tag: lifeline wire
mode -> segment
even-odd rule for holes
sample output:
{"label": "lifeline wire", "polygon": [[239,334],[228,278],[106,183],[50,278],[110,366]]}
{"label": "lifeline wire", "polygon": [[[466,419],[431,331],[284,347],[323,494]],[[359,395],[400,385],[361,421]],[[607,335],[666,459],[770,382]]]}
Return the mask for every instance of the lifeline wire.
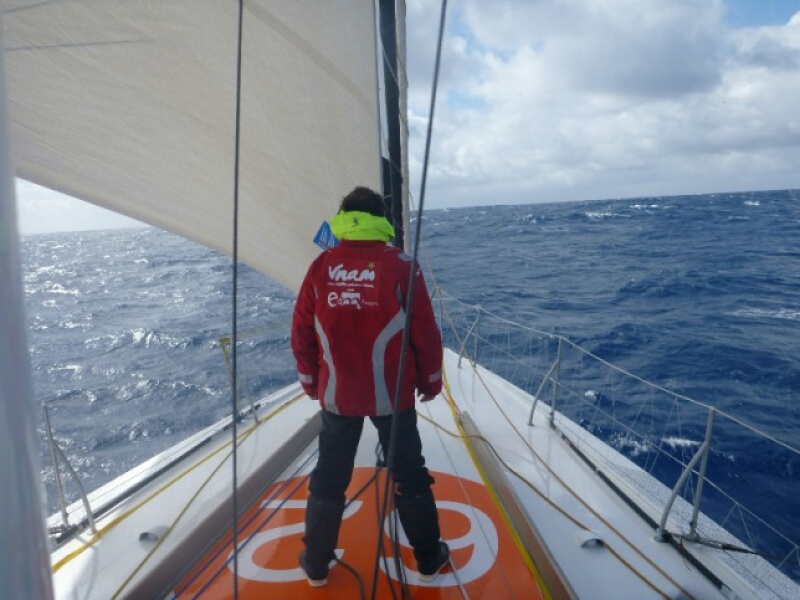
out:
{"label": "lifeline wire", "polygon": [[[429,117],[426,135],[426,141],[422,172],[420,196],[416,224],[414,246],[410,263],[410,280],[406,308],[405,322],[401,347],[400,364],[394,400],[394,407],[398,407],[401,394],[405,363],[404,358],[408,349],[411,320],[416,279],[415,275],[418,268],[417,258],[420,244],[422,219],[420,218],[424,210],[425,194],[437,90],[441,59],[441,53],[446,15],[447,0],[442,1],[433,82],[432,87]],[[384,488],[383,506],[380,516],[380,526],[378,530],[378,542],[376,550],[372,584],[371,599],[375,599],[383,527],[387,514],[391,481],[391,471],[393,466],[396,441],[397,420],[394,411],[393,416],[387,458],[387,476]]]}
{"label": "lifeline wire", "polygon": [[238,469],[237,436],[238,413],[237,400],[237,345],[238,335],[237,331],[238,285],[238,228],[239,206],[239,171],[241,94],[243,18],[243,0],[239,0],[238,5],[237,56],[235,124],[234,189],[233,198],[233,212],[232,259],[233,263],[232,286],[232,393],[231,401],[232,421],[232,501],[233,513],[232,518],[233,576],[233,588],[234,600],[238,600],[238,520],[238,495],[237,490],[238,482],[237,473]]}

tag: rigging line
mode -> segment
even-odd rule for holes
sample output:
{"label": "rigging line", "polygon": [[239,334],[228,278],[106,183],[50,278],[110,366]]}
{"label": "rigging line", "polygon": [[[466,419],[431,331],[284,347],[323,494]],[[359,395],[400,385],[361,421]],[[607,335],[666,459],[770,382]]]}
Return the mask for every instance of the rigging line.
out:
{"label": "rigging line", "polygon": [[[196,500],[206,487],[227,462],[227,456],[225,456],[198,488],[178,514],[172,524],[163,535],[123,582],[112,597],[112,600],[115,600],[145,564],[156,552],[174,529],[177,524],[184,516],[192,506]],[[176,481],[186,475],[205,462],[208,459],[205,459],[186,471],[174,480],[163,487],[152,496],[123,516],[120,520],[133,512],[168,488]],[[255,427],[241,436],[245,439],[256,430]],[[237,445],[237,441],[235,439],[232,444],[232,449],[228,456],[232,456],[233,452]],[[225,449],[225,445],[208,457],[209,458],[213,457],[220,451]],[[110,529],[118,523],[115,521],[107,528]],[[101,533],[105,533],[104,529]]]}
{"label": "rigging line", "polygon": [[[693,404],[710,409],[710,406],[686,396],[681,395],[643,379],[627,371],[592,354],[568,339],[553,333],[530,328],[500,317],[489,311],[483,310],[488,314],[504,322],[556,339],[562,339],[567,343],[575,348],[609,367],[635,379],[659,391],[667,393],[677,399],[685,400]],[[800,450],[792,447],[778,439],[735,417],[722,411],[715,409],[719,415],[724,416],[738,424],[796,454],[800,454]],[[426,263],[434,284],[434,291],[440,292],[440,301],[447,294],[439,287],[427,253],[425,253]],[[656,589],[652,583],[645,579],[643,575],[639,573],[620,556],[616,552],[612,551],[615,556],[649,586],[663,596],[663,592]],[[751,551],[749,552],[767,558],[781,558],[768,556],[761,553]],[[453,329],[454,336],[460,340],[457,332]],[[525,481],[521,475],[514,473],[518,477]]]}
{"label": "rigging line", "polygon": [[709,538],[698,538],[676,533],[669,533],[675,538],[679,540],[683,543],[684,541],[708,547],[713,549],[740,554],[757,556],[765,559],[776,560],[780,560],[782,565],[792,553],[796,552],[797,548],[790,550],[786,556],[782,556],[759,551],[749,548],[732,544],[728,542],[720,541]]}
{"label": "rigging line", "polygon": [[[430,418],[420,415],[437,429],[454,438],[466,440],[477,440],[483,442],[504,468],[518,479],[540,498],[544,502],[580,529],[587,531],[591,529],[573,516],[547,496],[518,471],[509,465],[490,441],[482,435],[477,435],[464,433],[455,433]],[[605,542],[604,547],[628,569],[650,588],[663,598],[671,598],[658,587]],[[447,392],[452,402],[452,396],[449,387]]]}
{"label": "rigging line", "polygon": [[[149,475],[139,482],[135,476],[128,473],[120,477],[114,484],[97,496],[98,501],[112,495],[111,499],[100,505],[92,512],[96,520],[107,513],[114,506],[132,497],[132,495],[142,489],[146,483],[156,481],[206,444],[210,442],[216,435],[229,429],[231,424],[226,424],[218,432],[214,433],[195,443],[188,448],[169,449],[162,454],[162,458],[155,463]],[[288,400],[284,398],[277,403],[283,402],[271,413],[261,420],[255,415],[255,426],[272,418],[302,397],[301,395]],[[255,404],[256,409],[274,407],[276,401],[268,404],[262,403]],[[121,494],[113,497],[117,490],[122,490]],[[248,434],[239,436],[243,442]],[[59,568],[63,561],[59,561],[55,569]],[[82,523],[88,521],[84,516]],[[77,514],[74,510],[70,515]]]}
{"label": "rigging line", "polygon": [[[380,470],[378,466],[373,472],[373,474],[355,493],[346,503],[345,509],[364,493],[370,486],[374,485],[377,491],[377,481]],[[364,582],[362,576],[349,564],[342,560],[337,556],[335,556],[334,560],[352,574],[357,580],[361,600],[366,600],[366,595]],[[377,500],[377,492],[375,496]]]}
{"label": "rigging line", "polygon": [[[384,64],[386,64],[392,76],[392,80],[399,86],[398,73],[393,69],[391,64],[388,60],[385,48],[382,48],[382,52],[384,60]],[[397,58],[398,67],[397,71],[402,73],[406,81],[408,81],[407,72],[405,63],[399,55]],[[407,133],[409,126],[407,115],[401,113],[399,116],[400,122],[402,122]]]}
{"label": "rigging line", "polygon": [[516,427],[500,405],[481,375],[478,369],[474,367],[473,371],[479,380],[500,413],[512,429],[531,453],[544,467],[557,482],[591,513],[622,540],[637,554],[689,598],[694,597],[663,569],[656,564],[639,549],[610,522],[600,514],[579,494],[574,490],[560,477],[554,471],[541,457]]}
{"label": "rigging line", "polygon": [[[277,499],[279,504],[268,513],[253,533],[244,540],[241,544],[236,546],[229,556],[194,594],[193,598],[198,598],[207,590],[228,567],[228,565],[251,540],[258,533],[272,520],[283,507],[300,489],[304,487],[310,475],[310,473],[299,479],[287,497]],[[220,548],[215,555],[207,562],[207,566],[222,552],[223,548]],[[249,525],[255,519],[255,515],[245,526]],[[202,574],[202,570],[195,577],[197,580]],[[288,488],[289,479],[284,489]],[[310,461],[310,457],[306,460],[306,464]],[[187,586],[191,584],[190,581]]]}
{"label": "rigging line", "polygon": [[121,40],[116,40],[92,42],[71,43],[67,43],[47,45],[36,45],[9,47],[4,50],[7,52],[37,51],[52,50],[57,50],[67,48],[88,48],[129,44],[141,44],[143,40],[131,39],[132,40],[123,39]]}
{"label": "rigging line", "polygon": [[[453,422],[459,434],[455,439],[460,439],[475,468],[499,515],[508,530],[513,543],[517,548],[524,563],[535,581],[537,586],[544,594],[546,598],[550,599],[549,591],[529,549],[523,541],[509,513],[489,475],[489,470],[479,456],[474,446],[469,443],[470,436],[466,433],[461,418],[461,414],[454,399],[445,367],[442,373],[443,381],[443,393],[450,411]],[[508,573],[499,558],[499,546],[494,557],[504,576],[504,583],[511,598],[516,598]],[[488,542],[485,531],[481,525],[481,531],[484,535],[484,539]],[[439,424],[431,421],[437,428]],[[442,427],[442,431],[450,432]],[[460,485],[464,488],[463,481]]]}
{"label": "rigging line", "polygon": [[382,52],[384,64],[389,70],[390,73],[395,84],[399,84],[398,78],[394,68],[392,67],[391,63],[388,58],[384,45],[382,43]]}
{"label": "rigging line", "polygon": [[[594,515],[610,528],[618,537],[679,589],[684,592],[682,587],[639,551],[634,545],[593,509],[587,503],[553,472],[549,466],[528,443],[516,428],[502,409],[480,374],[478,370],[467,353],[474,372],[494,403],[500,413],[546,470],[569,492]],[[540,492],[522,476],[505,463],[488,440],[484,440],[498,458],[500,462],[554,508],[580,527],[585,528],[575,519],[553,503]],[[440,294],[440,305],[455,337],[461,344],[461,340],[453,320],[444,304],[442,296]],[[650,587],[655,589],[653,585],[640,573],[630,565],[632,572]],[[451,394],[447,399],[452,402]],[[449,387],[445,389],[449,395]],[[689,598],[693,596],[686,594]]]}
{"label": "rigging line", "polygon": [[[405,357],[409,347],[411,317],[413,312],[416,272],[420,268],[417,262],[421,235],[422,214],[424,209],[425,195],[436,100],[436,95],[441,62],[441,56],[446,16],[447,0],[442,0],[434,72],[431,95],[430,107],[422,172],[419,206],[416,223],[414,246],[409,269],[410,273],[408,293],[406,303],[406,315],[401,346],[400,363],[394,398],[394,407],[398,407],[403,385],[405,366]],[[377,589],[377,578],[379,566],[378,552],[382,538],[383,523],[386,517],[389,498],[391,477],[396,443],[397,423],[396,415],[393,411],[389,441],[389,449],[387,453],[387,477],[384,489],[383,505],[380,515],[380,525],[378,535],[378,545],[374,563],[372,589],[370,597],[374,600]]]}
{"label": "rigging line", "polygon": [[[266,516],[253,532],[236,550],[232,555],[237,555],[252,539],[258,533],[262,531],[284,506],[286,502],[293,498],[298,491],[304,487],[310,476],[310,472],[299,479],[286,497],[277,499],[280,503]],[[311,454],[299,465],[290,478],[271,494],[271,499],[275,499],[276,495],[281,493],[288,488],[293,478],[307,466],[318,452]],[[219,568],[195,594],[198,598],[224,571],[227,565],[231,560],[232,556],[219,567]],[[346,503],[345,510],[375,481],[376,475],[368,479]],[[335,560],[356,576],[361,592],[364,599],[363,589],[364,589],[363,581],[354,568],[337,557]],[[244,526],[246,527],[256,519],[254,515]],[[209,559],[208,564],[223,550],[219,549],[215,556]]]}
{"label": "rigging line", "polygon": [[733,510],[738,510],[740,519],[744,520],[745,517],[756,520],[763,526],[767,528],[774,534],[778,536],[791,545],[797,547],[797,543],[754,512],[748,508],[742,505],[715,483],[707,478],[705,478],[705,485],[711,486],[714,490],[720,494],[726,499],[734,504],[721,524],[724,528],[724,524],[731,515]]}
{"label": "rigging line", "polygon": [[[487,534],[480,519],[477,518],[477,509],[472,497],[464,484],[463,478],[459,476],[459,470],[441,435],[441,431],[450,434],[450,432],[440,425],[433,419],[430,407],[426,406],[427,417],[418,410],[418,416],[427,421],[434,426],[439,442],[452,470],[452,473],[457,476],[458,483],[465,500],[470,508],[473,516],[478,524],[481,536],[489,548],[490,546]],[[458,571],[452,559],[452,552],[448,559],[451,571],[464,598],[468,600],[469,596],[462,584],[458,575]],[[513,589],[510,588],[507,573],[502,563],[498,561],[499,549],[497,553],[492,553],[492,557],[499,567],[504,576],[503,581],[510,597],[514,598]],[[456,414],[451,407],[451,414],[454,420],[456,419]],[[443,394],[447,397],[447,391]]]}
{"label": "rigging line", "polygon": [[414,596],[408,586],[408,580],[405,565],[403,561],[399,536],[399,531],[400,525],[398,512],[395,505],[390,517],[389,522],[390,537],[392,541],[393,561],[397,577],[401,584],[401,588],[405,597],[407,597],[413,600]]}
{"label": "rigging line", "polygon": [[[459,476],[459,470],[453,457],[443,440],[440,429],[447,433],[451,433],[438,425],[433,418],[431,408],[426,406],[427,418],[418,410],[418,415],[433,425],[445,456],[450,464],[453,474],[457,476],[459,486],[478,526],[480,534],[489,549],[491,545],[487,533],[481,521],[477,516],[478,511],[472,497],[464,484],[463,478]],[[514,592],[510,585],[508,573],[504,565],[499,560],[499,546],[498,551],[491,553],[503,576],[503,583],[510,597],[515,598]],[[450,412],[457,427],[457,412],[448,397],[449,391],[445,390],[444,395],[450,405]],[[452,554],[450,560],[451,570],[458,582],[457,570],[452,561]],[[475,463],[475,456],[467,449],[470,455]],[[467,594],[462,590],[464,597],[468,598]],[[482,478],[481,469],[476,465]]]}
{"label": "rigging line", "polygon": [[[392,77],[392,81],[399,87],[400,83],[398,73],[402,73],[406,82],[408,81],[406,66],[401,56],[396,56],[397,68],[396,70],[389,60],[385,48],[382,43],[381,48],[383,59],[383,63],[388,69]],[[408,119],[406,114],[398,114],[401,124],[402,122],[407,133],[409,126]]]}
{"label": "rigging line", "polygon": [[[53,574],[65,565],[91,547],[113,529],[150,502],[154,500],[169,488],[225,450],[228,445],[223,445],[218,448],[192,466],[176,476],[154,492],[120,515],[115,517],[109,524],[98,530],[96,534],[79,548],[66,555],[52,566]],[[298,395],[271,413],[263,420],[256,423],[240,436],[242,443],[254,432],[256,428],[299,400],[304,395]],[[201,486],[201,491],[219,470],[230,454],[223,458],[219,465],[213,469],[207,479]],[[187,506],[193,502],[199,494],[199,490],[188,502]],[[178,521],[186,509],[184,509],[173,523],[173,527]],[[143,564],[149,559],[150,553],[142,560]]]}
{"label": "rigging line", "polygon": [[[262,504],[276,500],[285,501],[292,497],[297,490],[307,480],[308,476],[303,477],[297,487],[291,491],[287,498],[278,498],[290,485],[294,478],[305,469],[314,457],[316,453],[312,453],[302,462],[286,480],[282,482],[265,498],[259,499]],[[204,561],[198,561],[193,568],[195,572],[194,576],[183,580],[183,587],[176,587],[173,591],[176,597],[181,595],[189,586],[200,578],[203,574],[224,551],[226,546],[222,545],[214,552],[207,555]],[[245,547],[254,534],[262,530],[274,516],[280,506],[272,510],[256,528],[255,532],[246,539],[239,547],[238,551]],[[251,526],[258,516],[258,511],[254,513],[242,526],[243,530]],[[223,564],[222,568],[209,578],[209,581],[213,581],[231,560],[230,556]],[[202,593],[207,584],[195,595]]]}
{"label": "rigging line", "polygon": [[[376,492],[374,496],[375,502],[375,513],[377,517],[377,527],[379,534],[379,539],[378,548],[376,554],[376,560],[380,560],[383,564],[385,573],[390,573],[390,571],[382,534],[383,524],[381,513],[381,501],[378,486],[380,482],[376,481]],[[395,585],[391,577],[387,577],[389,589],[393,600],[397,600]],[[373,574],[373,591],[376,584],[377,574],[377,569]],[[376,480],[382,469],[379,466],[375,471]],[[386,476],[389,477],[388,471]]]}
{"label": "rigging line", "polygon": [[[778,445],[791,452],[800,456],[800,450],[763,431],[743,420],[733,415],[713,406],[676,392],[647,380],[616,365],[590,352],[564,336],[526,326],[502,317],[482,307],[481,312],[503,323],[517,327],[522,330],[532,332],[553,339],[558,339],[569,345],[580,352],[606,366],[645,385],[681,400],[685,401],[708,410],[715,410],[717,415],[726,418],[760,436]],[[464,306],[470,306],[442,291],[442,295]]]}
{"label": "rigging line", "polygon": [[[375,513],[378,518],[377,527],[380,537],[379,548],[376,554],[376,559],[383,563],[383,569],[386,574],[389,588],[393,600],[397,600],[394,580],[388,575],[391,573],[382,534],[381,533],[384,521],[381,516],[380,486],[379,475],[387,466],[385,458],[382,454],[383,449],[378,442],[375,449],[376,459],[376,465],[369,483],[374,482],[376,491],[374,495],[375,505]],[[402,554],[400,550],[399,535],[396,522],[397,518],[396,510],[392,498],[392,505],[389,509],[393,511],[394,519],[390,521],[390,530],[389,535],[394,552],[393,559],[400,586],[400,590],[403,598],[413,598],[405,574],[405,569],[402,563]],[[391,477],[387,470],[386,477]]]}
{"label": "rigging line", "polygon": [[360,596],[361,600],[366,600],[366,596],[364,584],[363,580],[360,575],[352,566],[336,557],[334,560],[354,576],[358,584]]}
{"label": "rigging line", "polygon": [[[399,87],[400,82],[397,74],[389,61],[384,47],[382,45],[382,51],[384,62],[391,74],[393,82]],[[406,133],[409,131],[409,124],[407,115],[401,113],[399,116],[399,120],[403,125]],[[405,79],[407,82],[407,73],[402,58],[398,55],[397,62],[400,70],[405,75]]]}
{"label": "rigging line", "polygon": [[[254,529],[253,533],[246,538],[229,557],[206,582],[200,589],[195,592],[195,597],[200,596],[224,571],[234,556],[238,554],[252,539],[258,533],[264,529],[283,507],[288,500],[292,499],[295,495],[306,483],[310,476],[310,472],[300,478],[285,497],[280,498],[276,497],[289,488],[295,477],[307,467],[319,451],[310,454],[302,461],[286,481],[282,482],[266,499],[261,500],[261,504],[272,501],[278,501],[279,505],[273,508]],[[202,571],[214,561],[223,551],[225,547],[221,547],[217,551],[207,558],[205,567],[199,568],[195,577],[184,585],[183,590],[175,590],[176,597],[178,595],[202,575]],[[365,491],[377,479],[375,474],[365,482],[346,503],[345,509],[361,496]],[[363,591],[363,582],[360,577],[351,566],[337,557],[336,561],[344,566],[356,575],[359,581],[359,586]],[[257,513],[243,524],[243,528],[249,527],[256,519]]]}
{"label": "rigging line", "polygon": [[463,599],[466,600],[470,600],[470,597],[460,578],[459,573],[454,564],[451,555],[448,558],[448,563],[450,567],[452,573]]}
{"label": "rigging line", "polygon": [[236,85],[234,167],[233,212],[232,253],[232,345],[231,352],[232,386],[231,404],[232,426],[232,542],[233,556],[233,588],[234,600],[238,600],[238,504],[238,477],[237,426],[238,422],[237,389],[238,372],[237,368],[238,314],[238,252],[239,184],[241,112],[242,56],[244,0],[239,0],[238,4]]}
{"label": "rigging line", "polygon": [[[267,516],[248,539],[242,543],[241,549],[250,541],[255,534],[261,531],[272,519],[288,500],[290,500],[307,482],[311,474],[309,471],[297,484],[291,491],[287,497],[281,499],[281,504],[273,509],[272,513]],[[355,576],[359,587],[361,600],[366,600],[364,584],[363,580],[356,570],[350,565],[337,556],[334,560]],[[372,475],[351,497],[345,504],[345,510],[357,499],[365,492],[368,487],[374,483],[377,475]],[[319,452],[313,453],[295,470],[293,477],[307,466],[312,458]],[[201,594],[224,569],[223,566],[206,584],[196,595]],[[273,497],[289,487],[287,486],[292,479],[288,479],[281,488],[273,492]]]}

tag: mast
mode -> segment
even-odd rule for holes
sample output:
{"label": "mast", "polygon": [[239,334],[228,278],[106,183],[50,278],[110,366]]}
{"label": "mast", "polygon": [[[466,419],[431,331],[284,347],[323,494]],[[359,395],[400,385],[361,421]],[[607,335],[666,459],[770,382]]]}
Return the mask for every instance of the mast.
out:
{"label": "mast", "polygon": [[[407,52],[406,47],[406,5],[405,0],[396,0],[397,39],[397,62],[398,66],[397,75],[399,90],[399,107],[402,175],[402,199],[403,223],[410,229],[410,185],[408,151],[409,130],[408,125],[408,85],[406,63]],[[406,236],[405,252],[411,254],[411,245],[410,236]]]}
{"label": "mast", "polygon": [[404,212],[404,201],[400,125],[400,94],[397,43],[397,21],[395,9],[395,0],[379,0],[380,34],[383,53],[383,75],[388,151],[388,157],[382,159],[383,175],[383,194],[388,200],[389,219],[395,228],[394,246],[405,248],[405,224],[407,216]]}
{"label": "mast", "polygon": [[38,448],[35,426],[32,388],[26,330],[27,321],[23,312],[19,249],[14,196],[14,182],[9,141],[10,137],[5,80],[4,47],[0,22],[0,483],[0,503],[4,513],[0,521],[0,579],[3,597],[52,599],[51,569],[45,533],[45,517],[41,491]]}

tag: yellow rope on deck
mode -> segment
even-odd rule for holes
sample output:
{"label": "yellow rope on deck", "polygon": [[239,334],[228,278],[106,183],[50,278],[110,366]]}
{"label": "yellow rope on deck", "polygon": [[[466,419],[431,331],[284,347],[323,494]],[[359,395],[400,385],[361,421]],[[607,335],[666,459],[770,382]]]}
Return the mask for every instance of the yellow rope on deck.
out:
{"label": "yellow rope on deck", "polygon": [[[181,511],[171,526],[118,589],[112,598],[116,598],[160,546],[183,516],[199,494],[227,461],[231,452],[230,447],[232,442],[229,441],[166,483],[140,502],[116,517],[110,522],[98,530],[96,534],[82,546],[63,557],[53,565],[52,570],[54,574],[72,560],[91,547],[117,526],[183,478],[227,449],[228,454],[206,479]],[[299,394],[273,411],[262,419],[258,420],[237,437],[237,443],[241,443],[255,431],[257,427],[268,421],[303,397],[305,394]]]}
{"label": "yellow rope on deck", "polygon": [[[473,371],[500,413],[536,459],[555,480],[594,516],[615,534],[648,564],[679,590],[688,598],[695,597],[640,550],[615,527],[592,507],[564,481],[549,466],[516,428],[511,420],[504,411],[484,380],[477,368],[473,367]],[[458,435],[442,428],[448,434],[457,437],[471,437],[485,442],[502,465],[548,504],[565,517],[582,529],[590,529],[554,503],[521,474],[508,465],[489,441],[481,436],[467,436],[463,430]],[[661,590],[644,575],[607,544],[603,544],[617,559],[649,587],[664,598],[672,598],[668,594]],[[450,391],[449,385],[445,385],[445,390],[452,409],[455,404]],[[443,376],[447,383],[446,374],[443,368]]]}

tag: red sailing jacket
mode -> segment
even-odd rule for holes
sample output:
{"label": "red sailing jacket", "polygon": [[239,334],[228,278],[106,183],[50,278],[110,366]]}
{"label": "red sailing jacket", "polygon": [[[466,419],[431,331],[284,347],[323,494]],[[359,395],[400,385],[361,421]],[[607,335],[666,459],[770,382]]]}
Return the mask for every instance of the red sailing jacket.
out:
{"label": "red sailing jacket", "polygon": [[[343,241],[337,247],[325,251],[312,263],[303,282],[294,311],[292,327],[292,347],[296,359],[299,379],[307,394],[318,397],[323,408],[336,414],[354,416],[378,416],[391,414],[396,389],[410,275],[410,258],[398,249],[379,241]],[[410,335],[399,412],[414,406],[414,388],[427,395],[436,395],[441,391],[442,342],[421,270],[417,267]]]}

